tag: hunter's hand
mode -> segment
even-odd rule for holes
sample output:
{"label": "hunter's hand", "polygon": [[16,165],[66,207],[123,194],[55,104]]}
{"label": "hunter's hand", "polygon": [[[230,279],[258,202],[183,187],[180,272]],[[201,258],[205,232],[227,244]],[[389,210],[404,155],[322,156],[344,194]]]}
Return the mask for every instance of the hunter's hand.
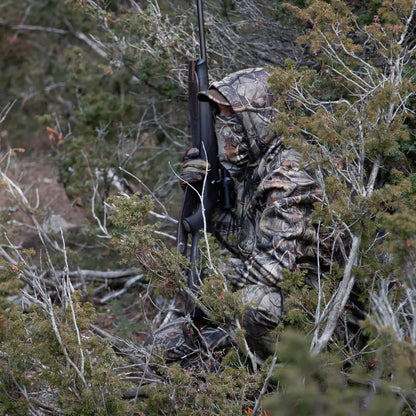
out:
{"label": "hunter's hand", "polygon": [[183,158],[181,178],[181,185],[191,184],[196,183],[201,181],[205,178],[206,174],[209,169],[209,163],[201,158],[199,150],[195,148],[190,148],[186,153]]}

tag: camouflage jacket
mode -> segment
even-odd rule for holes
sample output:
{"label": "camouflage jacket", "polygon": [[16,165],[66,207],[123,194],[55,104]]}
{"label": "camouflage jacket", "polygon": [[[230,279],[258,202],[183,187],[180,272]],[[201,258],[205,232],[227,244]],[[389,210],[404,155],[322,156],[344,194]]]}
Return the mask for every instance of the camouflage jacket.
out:
{"label": "camouflage jacket", "polygon": [[310,220],[313,204],[320,199],[322,193],[312,170],[305,165],[297,151],[282,144],[282,140],[269,129],[269,125],[277,111],[273,106],[273,97],[267,87],[268,73],[260,67],[236,72],[213,84],[211,88],[220,92],[227,99],[237,117],[216,117],[215,128],[217,136],[220,162],[229,172],[234,182],[235,196],[234,209],[226,211],[218,208],[214,216],[217,237],[233,254],[233,271],[228,271],[227,276],[233,284],[240,287],[250,284],[262,284],[273,286],[284,279],[283,270],[298,271],[307,270],[307,281],[315,287],[317,273],[317,232]]}

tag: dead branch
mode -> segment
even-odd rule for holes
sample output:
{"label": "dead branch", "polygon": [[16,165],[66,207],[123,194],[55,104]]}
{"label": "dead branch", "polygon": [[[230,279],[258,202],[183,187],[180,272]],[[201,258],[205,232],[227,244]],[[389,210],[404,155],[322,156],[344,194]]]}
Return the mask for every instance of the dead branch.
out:
{"label": "dead branch", "polygon": [[[331,299],[326,325],[321,335],[314,337],[314,341],[311,346],[312,353],[320,353],[325,349],[332,336],[337,324],[339,318],[350,296],[355,280],[355,276],[352,270],[356,263],[359,257],[359,253],[361,242],[361,233],[353,236],[352,245],[347,264],[344,271],[343,278],[336,292],[335,296]],[[320,328],[321,322],[319,322],[315,332],[317,334]]]}
{"label": "dead branch", "polygon": [[[107,271],[91,270],[84,270],[86,269],[68,271],[67,273],[69,277],[84,279],[89,279],[93,280],[104,281],[116,279],[137,275],[141,270],[137,268],[133,267],[132,268],[121,270],[111,270]],[[54,275],[58,278],[62,278],[66,273],[65,271],[56,271]]]}

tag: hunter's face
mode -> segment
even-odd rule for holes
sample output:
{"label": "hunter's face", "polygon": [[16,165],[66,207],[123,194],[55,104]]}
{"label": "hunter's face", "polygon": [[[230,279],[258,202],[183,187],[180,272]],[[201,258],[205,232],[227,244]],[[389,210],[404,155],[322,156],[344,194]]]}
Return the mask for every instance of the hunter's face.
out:
{"label": "hunter's face", "polygon": [[217,104],[217,108],[218,108],[217,112],[219,116],[230,117],[236,117],[236,115],[233,109],[230,105],[227,105]]}
{"label": "hunter's face", "polygon": [[219,158],[222,163],[226,162],[236,165],[240,165],[245,164],[248,158],[248,154],[245,137],[245,131],[240,121],[236,116],[231,107],[227,108],[232,111],[224,111],[215,116],[215,130],[218,146]]}

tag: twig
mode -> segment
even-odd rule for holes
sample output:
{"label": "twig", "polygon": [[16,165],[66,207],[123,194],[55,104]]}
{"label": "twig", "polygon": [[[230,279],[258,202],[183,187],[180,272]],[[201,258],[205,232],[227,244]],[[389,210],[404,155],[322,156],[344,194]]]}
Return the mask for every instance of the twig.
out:
{"label": "twig", "polygon": [[276,353],[275,353],[271,364],[269,368],[268,373],[264,382],[261,390],[257,399],[254,407],[251,414],[252,416],[256,416],[258,412],[260,409],[261,401],[264,395],[266,394],[269,383],[270,380],[273,374],[274,369],[276,365],[277,360],[277,356]]}
{"label": "twig", "polygon": [[81,152],[87,164],[88,170],[91,180],[93,190],[93,194],[91,198],[91,212],[98,225],[100,229],[103,233],[103,235],[97,235],[101,238],[106,238],[110,239],[111,237],[107,229],[106,225],[107,207],[104,203],[104,216],[103,221],[98,217],[95,211],[95,200],[98,194],[98,184],[95,180],[95,178],[92,172],[87,154],[82,150]]}
{"label": "twig", "polygon": [[117,291],[109,294],[101,299],[99,303],[106,303],[110,300],[114,298],[118,297],[127,292],[132,285],[138,281],[142,280],[144,276],[145,275],[138,275],[129,279],[125,284],[124,288]]}
{"label": "twig", "polygon": [[5,120],[8,114],[13,107],[17,100],[15,100],[10,103],[9,103],[1,110],[0,115],[0,124]]}
{"label": "twig", "polygon": [[63,293],[65,294],[66,302],[68,302],[70,306],[73,325],[75,329],[81,359],[80,368],[80,372],[83,376],[84,374],[85,359],[84,355],[79,328],[77,322],[75,311],[72,299],[72,294],[74,291],[68,274],[69,270],[68,262],[64,237],[63,233],[62,228],[60,230],[63,248],[65,267],[63,279]]}
{"label": "twig", "polygon": [[[256,374],[258,368],[258,364],[262,365],[262,360],[261,360],[251,351],[249,346],[245,337],[244,336],[242,340],[243,344],[244,350],[248,356],[252,364],[253,370]],[[238,329],[242,331],[241,325],[238,319],[235,319],[235,323]]]}

